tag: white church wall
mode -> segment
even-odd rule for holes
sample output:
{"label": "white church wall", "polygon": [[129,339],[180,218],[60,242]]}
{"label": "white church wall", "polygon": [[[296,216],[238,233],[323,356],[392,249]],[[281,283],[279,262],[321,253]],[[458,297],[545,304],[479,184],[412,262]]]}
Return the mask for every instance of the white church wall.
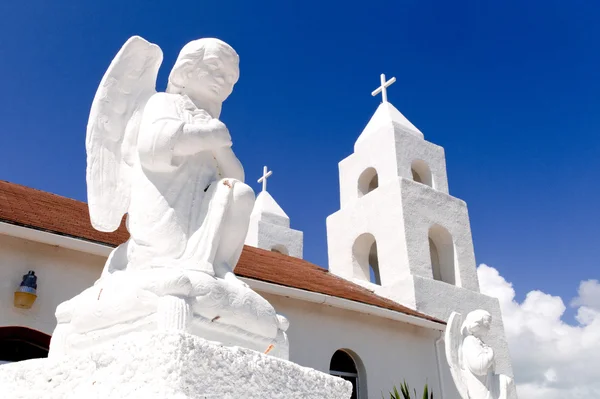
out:
{"label": "white church wall", "polygon": [[385,285],[395,281],[402,280],[410,275],[410,269],[401,265],[408,265],[405,231],[398,227],[404,225],[402,208],[396,199],[401,198],[398,183],[393,181],[381,184],[378,188],[364,196],[351,207],[343,208],[328,217],[326,222],[327,230],[329,269],[332,273],[360,284],[365,285],[355,275],[354,270],[356,259],[353,249],[356,240],[362,235],[367,233],[374,236],[377,244],[378,265],[393,264],[399,266],[392,268],[379,267],[381,283]]}
{"label": "white church wall", "polygon": [[[498,300],[480,294],[467,206],[465,202],[405,178],[397,178],[396,180],[380,186],[349,207],[343,208],[327,218],[329,257],[329,270],[333,273],[370,289],[379,295],[442,320],[447,320],[452,310],[465,315],[473,310],[484,309],[492,314],[493,322],[488,343],[494,348],[497,358],[498,372],[511,376],[512,372],[510,357],[502,323]],[[381,277],[381,285],[361,280],[354,268],[357,259],[353,251],[353,246],[357,238],[366,233],[373,234],[377,243],[379,272]],[[429,237],[438,238],[431,227],[442,227],[451,238],[452,265],[454,269],[454,285],[434,279],[430,249]],[[438,239],[437,244],[441,253],[443,248]]]}
{"label": "white church wall", "polygon": [[260,220],[251,221],[245,243],[247,245],[268,250],[276,250],[281,253],[298,258],[303,258],[303,232],[289,228],[284,226],[278,225]]}
{"label": "white church wall", "polygon": [[[436,277],[432,267],[429,236],[434,241],[440,255],[450,252],[451,259],[442,256],[442,266],[452,270],[442,270],[441,277],[445,277],[445,281],[468,290],[479,291],[471,232],[467,207],[465,202],[408,179],[397,177],[364,196],[351,207],[342,208],[327,218],[327,229],[329,264],[329,269],[332,273],[377,291],[381,288],[366,281],[355,273],[357,258],[354,249],[356,240],[364,234],[372,234],[377,242],[377,253],[381,286],[390,287],[383,295],[411,307],[415,307],[414,289],[409,289],[413,282],[406,282],[413,275],[432,279]],[[436,233],[436,228],[447,232],[446,242],[440,240]]]}
{"label": "white church wall", "polygon": [[303,232],[290,228],[290,219],[288,216],[266,189],[266,178],[270,176],[272,172],[268,172],[265,166],[263,176],[259,181],[263,183],[263,191],[257,196],[250,219],[245,244],[270,251],[274,251],[297,258],[303,258]]}
{"label": "white church wall", "polygon": [[415,174],[419,175],[420,182],[429,186],[440,192],[448,194],[448,182],[446,170],[445,153],[443,147],[434,144],[403,130],[390,128],[373,132],[365,138],[352,154],[339,163],[340,195],[340,205],[342,209],[350,205],[360,197],[359,182],[361,176],[368,168],[373,168],[377,171],[379,186],[401,177],[411,180],[416,180]]}
{"label": "white church wall", "polygon": [[[396,152],[395,157],[398,161],[397,175],[411,180],[414,180],[414,172],[419,173],[423,183],[442,193],[449,193],[444,149],[440,146],[408,133],[398,130],[395,135],[395,146]],[[429,178],[425,177],[427,173],[431,174]],[[427,184],[428,180],[432,184]]]}
{"label": "white church wall", "polygon": [[397,162],[394,152],[390,150],[390,146],[394,146],[394,133],[391,131],[382,131],[377,133],[376,137],[367,139],[370,150],[360,154],[352,154],[339,163],[340,199],[340,205],[341,209],[351,206],[354,202],[365,195],[359,188],[359,182],[364,172],[372,168],[377,172],[378,187],[388,181],[396,178],[395,173],[397,166]]}
{"label": "white church wall", "polygon": [[[345,349],[353,356],[359,370],[360,399],[377,398],[406,380],[412,388],[422,389],[426,381],[434,392],[434,397],[440,397],[440,386],[439,369],[437,357],[436,342],[440,337],[440,332],[396,321],[370,315],[338,309],[320,304],[306,302],[276,295],[261,293],[276,308],[277,312],[286,316],[290,321],[288,332],[290,344],[290,361],[328,373],[331,358],[338,349]],[[449,379],[444,378],[444,399],[458,398]],[[447,365],[442,363],[442,376]]]}
{"label": "white church wall", "polygon": [[[327,230],[329,269],[332,273],[361,285],[384,297],[441,320],[447,320],[453,310],[466,316],[471,310],[484,309],[491,313],[493,321],[487,342],[494,348],[498,372],[512,376],[511,362],[502,322],[498,301],[480,293],[468,211],[466,203],[449,195],[444,148],[424,140],[421,132],[384,98],[384,102],[379,107],[355,143],[353,153],[339,163],[340,193],[340,210],[327,217]],[[369,265],[374,272],[377,265],[380,280],[368,278],[364,260],[367,249],[365,245],[356,245],[365,237],[374,237],[377,244],[377,258],[375,262],[369,259]],[[379,184],[370,186],[365,194],[365,174],[371,167],[377,170]]]}
{"label": "white church wall", "polygon": [[[271,294],[267,294],[257,291],[273,304],[277,311],[289,318],[291,325],[289,330],[290,360],[328,373],[331,356],[339,349],[346,349],[356,356],[357,367],[366,374],[366,390],[361,398],[377,397],[405,379],[413,386],[419,388],[427,381],[436,392],[440,392],[439,368],[435,345],[440,336],[440,332],[393,320]],[[51,335],[56,324],[54,313],[57,305],[79,293],[94,283],[99,276],[105,261],[105,257],[0,234],[0,326],[24,326]],[[38,299],[30,310],[17,309],[13,305],[13,294],[27,270],[34,270],[38,278]],[[444,379],[444,392],[454,392],[450,379]],[[442,363],[442,377],[447,367]],[[447,394],[443,397],[451,399],[455,397]]]}
{"label": "white church wall", "polygon": [[[406,179],[399,179],[400,186],[404,225],[408,243],[408,259],[412,275],[434,278],[430,253],[430,243],[428,237],[435,239],[435,235],[431,234],[432,227],[440,226],[448,232],[451,237],[453,257],[450,261],[450,265],[441,265],[453,267],[454,285],[474,291],[479,291],[479,287],[471,232],[467,206],[464,201],[429,188],[422,184]],[[442,250],[439,240],[437,242],[438,250]]]}
{"label": "white church wall", "polygon": [[[104,257],[22,239],[0,234],[0,327],[9,326],[24,326],[51,335],[56,325],[55,314],[56,305],[71,298],[93,284],[100,275],[105,261]],[[15,290],[21,282],[23,277],[29,270],[34,270],[38,278],[37,299],[31,309],[18,309],[13,306],[13,295]]]}

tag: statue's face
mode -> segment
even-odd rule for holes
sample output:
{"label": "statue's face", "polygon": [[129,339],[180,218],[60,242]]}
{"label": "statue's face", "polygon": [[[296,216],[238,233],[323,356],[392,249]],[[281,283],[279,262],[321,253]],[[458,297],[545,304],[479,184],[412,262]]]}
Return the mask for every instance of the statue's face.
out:
{"label": "statue's face", "polygon": [[472,334],[478,337],[482,337],[484,336],[489,332],[491,324],[491,318],[486,315],[480,319],[475,325],[472,329]]}
{"label": "statue's face", "polygon": [[223,102],[231,93],[238,74],[237,69],[237,65],[232,62],[231,57],[223,57],[217,52],[210,49],[205,52],[202,61],[198,63],[196,69],[191,71],[192,76],[188,76],[188,87],[194,91],[196,95],[199,95]]}
{"label": "statue's face", "polygon": [[486,332],[489,331],[491,324],[491,317],[485,316],[482,321],[482,325]]}
{"label": "statue's face", "polygon": [[[195,54],[187,54],[183,62],[179,71],[170,79],[174,80],[184,93],[196,98],[200,98],[216,102],[222,102],[231,94],[233,87],[239,76],[238,58],[231,48],[224,44],[216,43],[200,50]],[[197,54],[202,52],[202,57]]]}
{"label": "statue's face", "polygon": [[464,324],[468,331],[468,333],[479,338],[483,338],[489,331],[491,326],[492,318],[490,313],[486,311],[482,310],[475,310],[468,314]]}

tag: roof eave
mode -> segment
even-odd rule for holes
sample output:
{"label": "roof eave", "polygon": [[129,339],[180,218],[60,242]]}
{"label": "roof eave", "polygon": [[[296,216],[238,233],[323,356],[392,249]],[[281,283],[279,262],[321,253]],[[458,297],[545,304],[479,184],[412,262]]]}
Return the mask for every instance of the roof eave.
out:
{"label": "roof eave", "polygon": [[446,323],[439,321],[435,321],[426,319],[396,311],[383,308],[355,301],[320,293],[280,285],[266,282],[250,278],[241,277],[252,289],[266,293],[292,298],[315,303],[327,305],[338,308],[403,322],[425,328],[440,331],[444,331],[446,327]]}
{"label": "roof eave", "polygon": [[[441,321],[436,321],[356,301],[325,294],[267,282],[252,278],[239,276],[249,284],[252,289],[281,296],[304,300],[309,302],[325,304],[334,307],[376,316],[403,322],[425,328],[441,331],[445,330],[445,323]],[[100,256],[107,257],[114,248],[112,244],[94,242],[84,239],[61,234],[61,233],[38,229],[34,226],[28,226],[15,224],[9,221],[0,220],[0,234],[3,234],[36,242]]]}

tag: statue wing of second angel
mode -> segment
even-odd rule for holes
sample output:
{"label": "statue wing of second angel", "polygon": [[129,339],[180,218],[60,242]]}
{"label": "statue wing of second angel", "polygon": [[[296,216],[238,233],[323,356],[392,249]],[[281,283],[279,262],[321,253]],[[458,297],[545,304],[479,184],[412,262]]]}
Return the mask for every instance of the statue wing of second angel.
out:
{"label": "statue wing of second angel", "polygon": [[468,390],[463,378],[462,368],[463,368],[461,359],[462,341],[463,337],[461,332],[462,320],[462,315],[456,312],[452,312],[449,318],[445,332],[445,352],[447,361],[450,368],[451,374],[457,389],[460,395],[463,399],[469,399]]}
{"label": "statue wing of second angel", "polygon": [[131,194],[131,169],[137,161],[136,145],[139,127],[143,110],[149,98],[156,93],[156,78],[163,58],[162,49],[138,36],[132,36],[122,47],[113,60],[101,81],[93,101],[88,121],[86,138],[88,203],[91,221],[95,229],[102,231],[115,231],[119,226],[123,216],[128,210]]}

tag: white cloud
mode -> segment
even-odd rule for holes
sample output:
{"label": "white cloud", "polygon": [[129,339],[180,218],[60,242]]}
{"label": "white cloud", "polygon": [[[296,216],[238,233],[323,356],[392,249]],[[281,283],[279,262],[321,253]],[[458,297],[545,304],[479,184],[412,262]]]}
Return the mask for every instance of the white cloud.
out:
{"label": "white cloud", "polygon": [[478,267],[478,274],[482,292],[499,299],[511,354],[519,399],[559,399],[600,398],[600,283],[596,280],[581,281],[577,295],[570,303],[576,310],[576,324],[570,324],[562,320],[566,307],[562,299],[536,290],[528,293],[522,303],[515,302],[515,289],[493,268],[483,264]]}
{"label": "white cloud", "polygon": [[596,280],[589,280],[581,282],[578,293],[578,297],[574,299],[571,303],[572,306],[584,306],[589,307],[593,309],[600,310],[600,283]]}

